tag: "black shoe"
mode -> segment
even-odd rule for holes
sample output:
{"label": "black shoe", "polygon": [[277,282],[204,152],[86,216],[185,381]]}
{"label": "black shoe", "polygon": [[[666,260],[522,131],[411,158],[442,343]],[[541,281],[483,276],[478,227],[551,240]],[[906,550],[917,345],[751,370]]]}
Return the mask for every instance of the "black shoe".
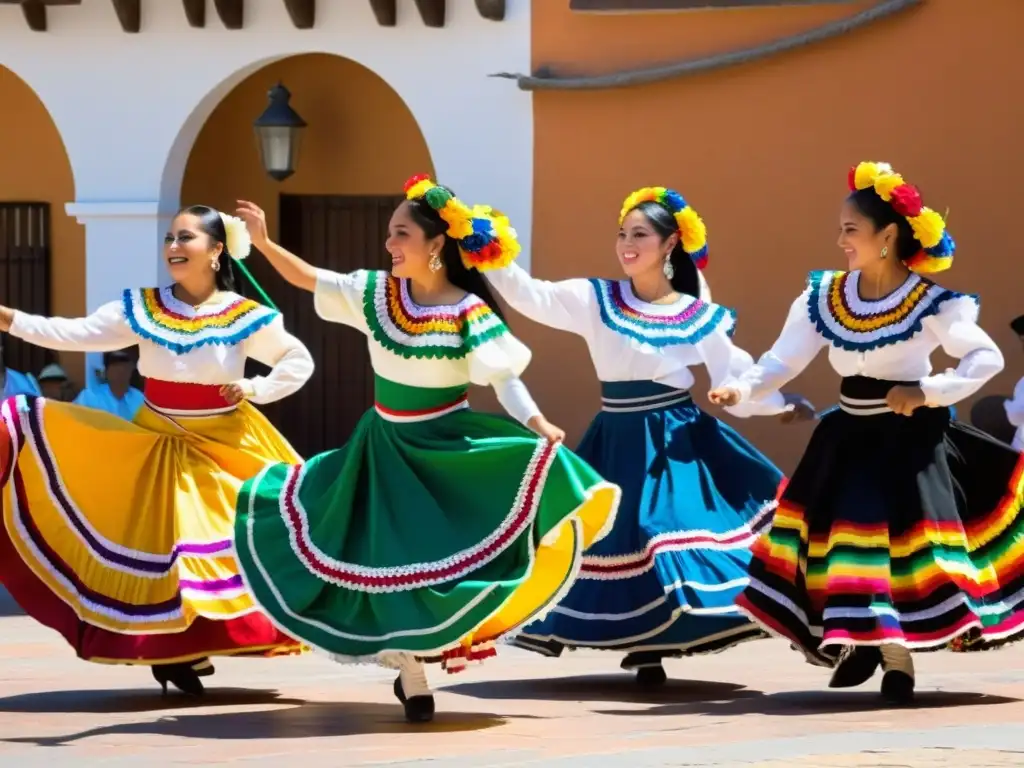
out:
{"label": "black shoe", "polygon": [[191,662],[191,667],[199,677],[205,677],[212,676],[215,672],[215,668],[209,658],[205,657]]}
{"label": "black shoe", "polygon": [[829,683],[829,688],[847,688],[859,686],[869,680],[876,672],[882,661],[882,657],[880,649],[874,646],[850,646],[848,651],[843,653],[834,671]]}
{"label": "black shoe", "polygon": [[406,720],[411,723],[418,723],[429,722],[433,720],[435,709],[434,697],[430,695],[420,695],[407,698],[402,687],[401,678],[397,677],[394,682],[393,689],[395,697],[403,704]]}
{"label": "black shoe", "polygon": [[881,696],[890,703],[905,705],[913,702],[915,681],[912,676],[900,671],[890,670],[884,674],[881,686]]}
{"label": "black shoe", "polygon": [[665,684],[667,680],[667,676],[664,668],[660,665],[655,666],[647,666],[639,667],[636,671],[636,683],[645,687],[657,687]]}
{"label": "black shoe", "polygon": [[200,674],[193,669],[190,663],[180,663],[176,664],[152,665],[151,670],[154,678],[161,686],[166,696],[168,683],[173,685],[184,693],[194,696],[201,696],[205,693],[205,689],[200,679]]}

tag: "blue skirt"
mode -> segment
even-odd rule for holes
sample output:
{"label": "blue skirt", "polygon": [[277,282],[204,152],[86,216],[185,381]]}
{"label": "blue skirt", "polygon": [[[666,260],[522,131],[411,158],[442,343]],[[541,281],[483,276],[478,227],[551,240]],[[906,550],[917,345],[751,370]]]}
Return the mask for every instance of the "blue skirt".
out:
{"label": "blue skirt", "polygon": [[645,660],[623,666],[640,666],[657,658],[719,651],[743,641],[766,636],[733,603],[748,582],[751,545],[770,526],[783,473],[732,428],[697,408],[689,393],[649,381],[602,382],[602,410],[593,421],[576,452],[623,492],[613,531],[586,552],[580,576],[568,594],[547,616],[525,627],[513,642],[518,646],[556,657],[565,648],[582,647],[624,651]]}

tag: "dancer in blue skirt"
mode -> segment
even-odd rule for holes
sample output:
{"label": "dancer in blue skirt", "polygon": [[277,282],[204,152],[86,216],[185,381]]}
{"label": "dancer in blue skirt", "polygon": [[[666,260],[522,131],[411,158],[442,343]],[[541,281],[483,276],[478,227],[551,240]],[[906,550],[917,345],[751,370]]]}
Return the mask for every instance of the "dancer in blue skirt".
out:
{"label": "dancer in blue skirt", "polygon": [[[622,500],[613,532],[585,553],[580,577],[565,599],[548,616],[527,626],[514,640],[518,646],[556,657],[566,648],[594,648],[626,652],[622,668],[636,670],[638,683],[656,685],[666,681],[662,658],[717,651],[765,635],[732,604],[746,583],[751,544],[770,525],[782,473],[733,429],[697,408],[688,391],[695,379],[689,367],[706,364],[713,384],[754,364],[750,356],[731,342],[735,313],[713,303],[699,271],[707,261],[706,227],[677,192],[658,187],[641,189],[628,197],[621,211],[617,253],[627,280],[575,279],[553,283],[534,279],[516,265],[486,273],[489,281],[514,309],[539,323],[578,334],[586,340],[602,389],[602,407],[577,450],[601,475],[622,488]],[[778,413],[784,397],[777,393],[757,404],[747,403],[743,415]]]}

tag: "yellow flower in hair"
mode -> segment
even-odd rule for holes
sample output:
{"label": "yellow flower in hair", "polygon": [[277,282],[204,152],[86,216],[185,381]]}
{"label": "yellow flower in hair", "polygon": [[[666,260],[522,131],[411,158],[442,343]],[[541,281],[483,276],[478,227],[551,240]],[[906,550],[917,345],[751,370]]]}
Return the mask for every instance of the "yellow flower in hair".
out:
{"label": "yellow flower in hair", "polygon": [[447,236],[460,240],[472,234],[471,210],[467,206],[456,198],[452,197],[438,213],[443,220],[448,224]]}
{"label": "yellow flower in hair", "polygon": [[918,216],[909,218],[908,219],[915,236],[925,249],[932,248],[940,243],[945,226],[942,216],[930,208],[925,207]]}
{"label": "yellow flower in hair", "polygon": [[688,206],[674,215],[679,228],[683,249],[688,253],[695,253],[705,246],[707,241],[707,234],[706,227],[703,221],[693,208]]}
{"label": "yellow flower in hair", "polygon": [[895,173],[881,174],[874,182],[874,188],[876,192],[885,202],[890,202],[892,190],[906,183],[901,175]]}
{"label": "yellow flower in hair", "polygon": [[437,185],[429,179],[423,179],[415,184],[407,190],[406,195],[407,199],[413,199],[421,197],[430,189]]}
{"label": "yellow flower in hair", "polygon": [[855,181],[855,185],[858,190],[867,188],[873,186],[876,180],[880,175],[893,173],[892,167],[888,163],[870,162],[862,162],[857,166],[854,177]]}

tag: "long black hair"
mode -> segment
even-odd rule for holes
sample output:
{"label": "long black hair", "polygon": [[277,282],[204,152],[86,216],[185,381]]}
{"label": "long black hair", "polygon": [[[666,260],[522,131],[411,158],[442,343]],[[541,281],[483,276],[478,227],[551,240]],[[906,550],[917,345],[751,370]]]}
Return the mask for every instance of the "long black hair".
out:
{"label": "long black hair", "polygon": [[[445,238],[441,251],[441,258],[446,270],[448,280],[457,287],[480,298],[505,322],[505,318],[486,280],[478,270],[467,268],[463,263],[459,249],[458,241],[446,235],[448,225],[435,210],[428,204],[423,197],[408,200],[408,208],[413,221],[422,228],[428,240],[444,234]],[[442,187],[453,196],[453,192],[449,189]]]}
{"label": "long black hair", "polygon": [[[700,298],[700,284],[697,267],[692,258],[683,250],[681,237],[674,246],[669,256],[674,272],[670,282],[674,291],[696,298]],[[634,209],[643,214],[662,242],[678,231],[678,224],[672,213],[659,203],[652,201],[640,202]]]}
{"label": "long black hair", "polygon": [[227,240],[227,235],[223,220],[218,210],[204,205],[194,205],[182,209],[178,215],[193,215],[199,220],[198,230],[209,236],[214,243],[220,243],[222,247],[218,262],[219,268],[215,273],[215,281],[218,291],[237,291],[237,280],[234,268],[234,262],[228,249]]}
{"label": "long black hair", "polygon": [[892,224],[897,226],[897,236],[894,244],[895,256],[904,261],[913,257],[922,249],[922,244],[918,241],[908,220],[897,212],[891,204],[883,200],[872,187],[851,192],[847,199],[859,213],[872,222],[876,232]]}

